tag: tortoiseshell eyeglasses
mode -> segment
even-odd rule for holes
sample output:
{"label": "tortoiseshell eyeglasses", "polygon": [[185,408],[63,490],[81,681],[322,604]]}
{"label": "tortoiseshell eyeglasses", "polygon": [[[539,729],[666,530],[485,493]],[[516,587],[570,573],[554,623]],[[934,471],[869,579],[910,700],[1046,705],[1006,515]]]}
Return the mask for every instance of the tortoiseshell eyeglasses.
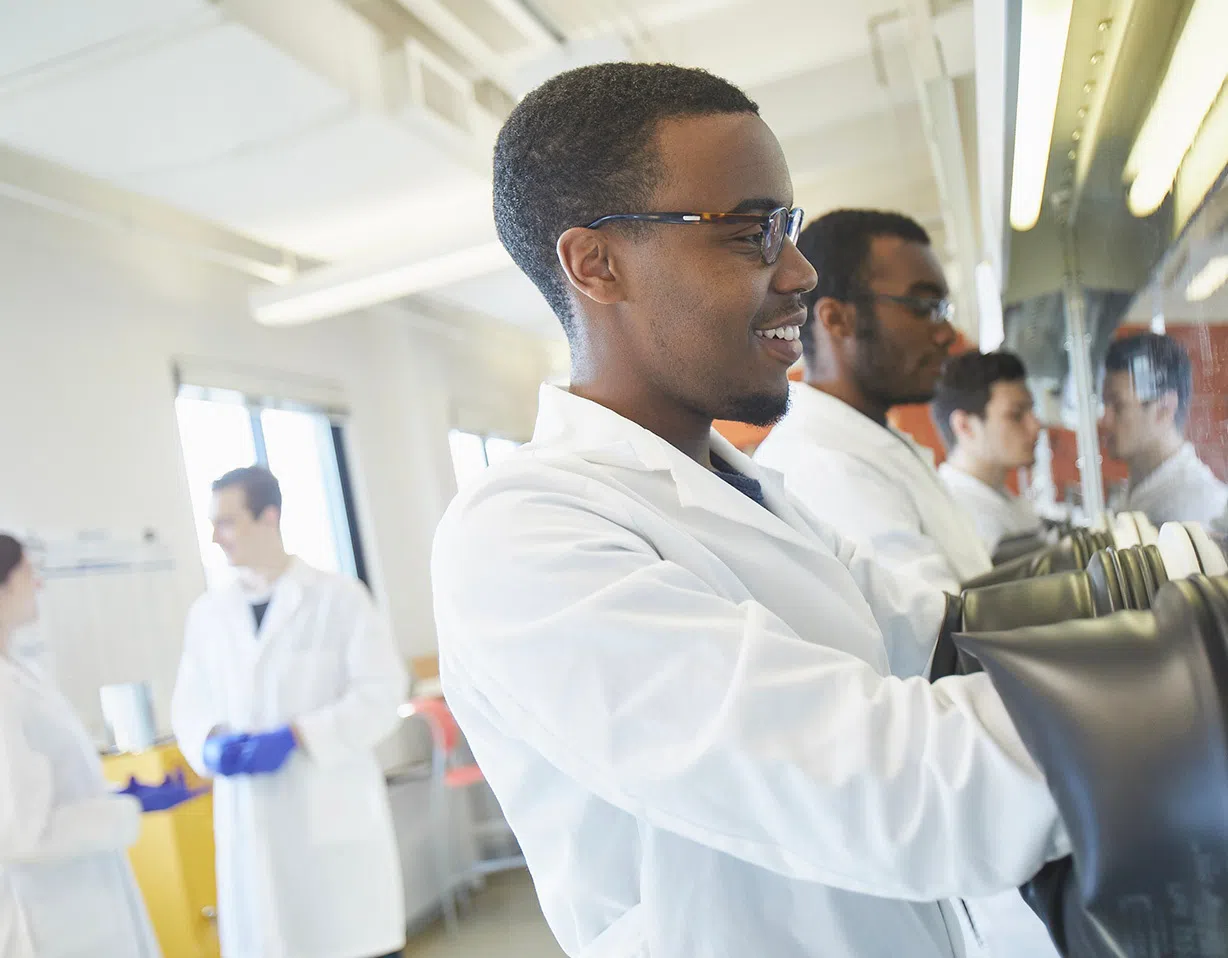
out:
{"label": "tortoiseshell eyeglasses", "polygon": [[760,250],[764,263],[768,265],[774,264],[782,251],[785,238],[795,243],[800,233],[805,211],[799,208],[779,207],[766,214],[742,213],[673,212],[615,214],[604,216],[586,225],[592,230],[612,221],[627,220],[684,225],[707,223],[725,224],[730,223],[759,224],[763,229],[760,241]]}

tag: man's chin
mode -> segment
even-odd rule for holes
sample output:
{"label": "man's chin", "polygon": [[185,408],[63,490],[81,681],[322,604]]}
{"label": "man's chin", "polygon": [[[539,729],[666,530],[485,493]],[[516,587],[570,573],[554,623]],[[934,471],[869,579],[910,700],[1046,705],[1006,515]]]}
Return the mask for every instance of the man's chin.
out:
{"label": "man's chin", "polygon": [[764,393],[750,395],[733,399],[726,403],[726,409],[715,418],[747,424],[752,426],[764,428],[773,426],[786,414],[789,404],[789,395],[787,386],[783,393]]}

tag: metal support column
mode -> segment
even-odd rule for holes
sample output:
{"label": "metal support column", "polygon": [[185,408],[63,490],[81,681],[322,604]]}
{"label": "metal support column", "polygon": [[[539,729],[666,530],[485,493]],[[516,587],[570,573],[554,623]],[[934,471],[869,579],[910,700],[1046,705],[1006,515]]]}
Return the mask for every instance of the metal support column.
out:
{"label": "metal support column", "polygon": [[1105,507],[1098,427],[1096,384],[1091,365],[1091,336],[1087,328],[1085,297],[1079,269],[1073,228],[1068,223],[1063,232],[1065,263],[1064,299],[1066,331],[1065,343],[1076,393],[1076,431],[1084,514],[1089,524],[1098,525],[1105,513]]}

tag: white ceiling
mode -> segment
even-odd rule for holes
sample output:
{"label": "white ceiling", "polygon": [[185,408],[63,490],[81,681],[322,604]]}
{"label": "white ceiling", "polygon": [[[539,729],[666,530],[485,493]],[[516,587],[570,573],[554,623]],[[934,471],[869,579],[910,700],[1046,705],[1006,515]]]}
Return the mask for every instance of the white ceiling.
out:
{"label": "white ceiling", "polygon": [[[465,105],[473,125],[462,133],[432,115],[410,78],[417,53],[457,82],[491,80],[514,94],[567,65],[618,55],[707,67],[746,88],[782,140],[793,172],[797,200],[812,216],[839,205],[867,205],[901,209],[925,222],[952,262],[940,195],[904,22],[870,26],[901,5],[891,0],[533,0],[549,28],[507,55],[480,58],[448,42],[451,24],[437,0],[9,0],[0,7],[0,143],[193,214],[275,248],[327,263],[430,257],[433,251],[492,240],[487,164],[496,117]],[[510,266],[430,291],[432,302],[484,313],[552,335],[557,325],[529,283]],[[973,57],[972,1],[941,1],[931,22],[947,72],[969,103]],[[465,11],[489,9],[523,19],[517,0],[464,0]],[[389,34],[388,23],[404,12],[413,43]],[[963,149],[974,140],[971,110],[961,110]]]}

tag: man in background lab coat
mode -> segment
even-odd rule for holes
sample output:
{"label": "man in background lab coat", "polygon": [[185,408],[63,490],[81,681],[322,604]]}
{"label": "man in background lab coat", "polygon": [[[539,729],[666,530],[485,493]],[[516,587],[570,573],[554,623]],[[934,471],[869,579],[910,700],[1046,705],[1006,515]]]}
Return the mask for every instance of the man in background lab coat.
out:
{"label": "man in background lab coat", "polygon": [[367,958],[398,953],[405,943],[405,915],[398,854],[384,778],[374,747],[393,729],[408,686],[404,662],[362,584],[350,578],[313,569],[284,551],[280,534],[281,496],[277,481],[265,468],[253,467],[228,473],[214,484],[214,540],[241,574],[237,582],[205,594],[189,611],[183,656],[173,699],[172,722],[182,753],[200,774],[215,776],[214,806],[218,888],[218,916],[223,958]]}
{"label": "man in background lab coat", "polygon": [[1228,487],[1215,476],[1184,436],[1193,389],[1191,361],[1184,348],[1173,338],[1150,332],[1113,341],[1106,355],[1103,391],[1104,411],[1101,427],[1110,457],[1126,461],[1130,481],[1123,500],[1111,504],[1117,512],[1142,511],[1157,528],[1167,521],[1196,521],[1208,525],[1221,517],[1228,505]]}
{"label": "man in background lab coat", "polygon": [[1040,425],[1034,411],[1034,401],[1026,382],[1026,369],[1018,356],[1004,351],[985,353],[973,351],[951,358],[945,365],[932,406],[933,419],[948,450],[948,457],[939,468],[939,474],[954,498],[971,513],[987,550],[992,555],[1004,539],[1042,532],[1042,520],[1028,499],[1012,494],[1006,485],[1009,474],[1034,465]]}
{"label": "man in background lab coat", "polygon": [[572,349],[570,389],[543,386],[534,440],[458,494],[438,529],[432,567],[442,680],[448,700],[525,853],[546,916],[564,951],[575,958],[805,956],[949,958],[966,954],[954,910],[943,899],[1013,889],[1067,844],[1049,794],[984,674],[929,683],[923,678],[945,608],[944,596],[921,581],[889,573],[786,494],[779,476],[751,462],[711,430],[715,418],[769,424],[783,413],[813,271],[793,243],[800,217],[781,147],[744,93],[706,72],[661,64],[603,64],[558,75],[518,103],[497,139],[494,167],[495,217],[503,245],[543,293],[565,326]]}
{"label": "man in background lab coat", "polygon": [[932,452],[887,423],[888,412],[896,406],[929,402],[954,339],[947,281],[923,227],[901,214],[864,210],[839,210],[819,218],[803,231],[798,247],[818,272],[818,284],[806,297],[810,321],[802,329],[805,380],[792,386],[790,411],[756,450],[755,460],[784,474],[790,491],[841,535],[873,546],[882,562],[927,580],[935,590],[959,593],[961,584],[993,568],[989,554],[968,511],[951,496],[934,469]]}
{"label": "man in background lab coat", "polygon": [[[791,385],[791,410],[756,450],[755,461],[783,473],[790,492],[844,537],[872,546],[878,559],[899,572],[925,581],[937,592],[960,593],[961,584],[992,569],[990,554],[967,507],[947,489],[934,467],[932,451],[887,424],[887,413],[895,406],[931,401],[954,338],[947,281],[923,227],[901,214],[866,210],[840,210],[821,217],[803,231],[798,247],[818,272],[818,284],[805,296],[810,321],[802,329],[805,381]],[[1017,893],[968,902],[969,928],[991,958],[1041,958],[1056,953],[1046,931]]]}

